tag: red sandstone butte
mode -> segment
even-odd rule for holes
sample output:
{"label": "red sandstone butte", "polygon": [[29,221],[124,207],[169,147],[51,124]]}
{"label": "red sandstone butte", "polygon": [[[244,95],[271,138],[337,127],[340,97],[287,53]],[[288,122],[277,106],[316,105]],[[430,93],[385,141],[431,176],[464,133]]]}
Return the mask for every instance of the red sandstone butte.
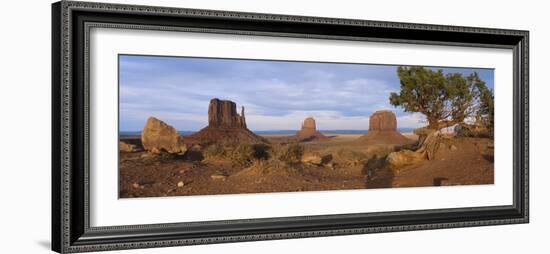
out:
{"label": "red sandstone butte", "polygon": [[326,140],[329,138],[324,135],[318,131],[316,129],[316,123],[314,118],[312,117],[307,117],[303,122],[300,130],[296,133],[296,137],[297,137],[299,141],[307,141],[322,140]]}
{"label": "red sandstone butte", "polygon": [[369,130],[367,134],[360,137],[359,140],[369,144],[390,144],[403,145],[412,143],[414,141],[407,138],[397,131],[397,120],[395,115],[392,111],[388,110],[380,110],[375,112],[370,116],[369,123]]}
{"label": "red sandstone butte", "polygon": [[247,128],[244,107],[241,107],[241,115],[238,114],[236,108],[236,104],[232,101],[214,98],[210,101],[208,109],[208,126],[202,129],[198,132],[184,138],[184,142],[188,144],[205,144],[217,142],[226,143],[262,143],[267,141],[254,133]]}

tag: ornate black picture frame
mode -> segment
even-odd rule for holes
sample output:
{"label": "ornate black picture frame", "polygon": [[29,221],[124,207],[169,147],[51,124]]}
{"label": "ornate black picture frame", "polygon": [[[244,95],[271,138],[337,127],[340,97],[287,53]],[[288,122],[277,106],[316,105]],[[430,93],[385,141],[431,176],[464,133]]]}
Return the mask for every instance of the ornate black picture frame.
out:
{"label": "ornate black picture frame", "polygon": [[[357,20],[218,11],[66,1],[53,3],[52,10],[52,250],[63,253],[234,242],[386,232],[523,223],[529,222],[529,173],[528,98],[529,70],[528,31]],[[89,103],[88,96],[88,65],[89,43],[87,35],[91,27],[114,27],[118,28],[173,31],[185,31],[307,38],[385,42],[432,45],[448,45],[512,49],[514,58],[513,69],[514,102],[513,119],[513,173],[513,205],[501,206],[366,213],[200,222],[102,227],[91,227],[89,223],[90,216],[88,118]]]}

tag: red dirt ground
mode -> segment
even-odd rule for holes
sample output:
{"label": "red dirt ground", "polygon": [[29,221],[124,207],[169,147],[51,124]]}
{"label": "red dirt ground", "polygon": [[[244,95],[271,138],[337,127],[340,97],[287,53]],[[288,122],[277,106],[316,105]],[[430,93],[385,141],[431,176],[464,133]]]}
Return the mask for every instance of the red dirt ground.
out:
{"label": "red dirt ground", "polygon": [[[383,156],[374,157],[365,152],[371,158],[360,163],[351,163],[337,156],[327,165],[300,164],[291,166],[275,161],[257,161],[247,167],[235,165],[226,160],[204,159],[199,151],[190,152],[186,157],[177,157],[170,155],[153,156],[145,152],[120,152],[119,184],[120,198],[195,195],[303,191],[336,190],[351,189],[456,185],[492,184],[494,180],[492,140],[477,138],[453,138],[443,142],[434,160],[424,162],[398,170],[391,170],[385,166]],[[359,151],[370,151],[370,147],[358,141],[325,141],[304,143],[306,150],[312,149],[321,153],[333,152],[337,149],[355,149]]]}

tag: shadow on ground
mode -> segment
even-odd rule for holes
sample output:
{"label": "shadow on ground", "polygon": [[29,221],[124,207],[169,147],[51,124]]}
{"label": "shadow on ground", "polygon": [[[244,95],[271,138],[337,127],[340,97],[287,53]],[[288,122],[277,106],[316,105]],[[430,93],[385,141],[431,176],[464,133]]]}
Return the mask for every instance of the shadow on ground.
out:
{"label": "shadow on ground", "polygon": [[392,187],[394,177],[395,177],[393,170],[389,169],[386,164],[386,157],[377,157],[376,155],[365,163],[363,167],[362,172],[366,179],[365,186],[367,188],[388,188]]}

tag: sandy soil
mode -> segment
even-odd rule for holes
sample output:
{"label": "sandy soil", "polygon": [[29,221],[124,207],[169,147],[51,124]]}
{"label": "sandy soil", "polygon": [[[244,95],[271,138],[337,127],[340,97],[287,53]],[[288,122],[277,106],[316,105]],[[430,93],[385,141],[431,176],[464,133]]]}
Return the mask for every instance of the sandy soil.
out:
{"label": "sandy soil", "polygon": [[[120,153],[120,198],[186,195],[198,195],[276,192],[354,189],[454,185],[492,184],[494,178],[492,141],[488,139],[470,138],[455,138],[444,141],[436,155],[436,159],[397,170],[391,170],[384,164],[385,156],[400,147],[389,145],[366,145],[356,140],[361,135],[349,134],[329,135],[329,141],[316,141],[303,143],[307,153],[316,153],[322,155],[330,155],[330,162],[319,165],[300,163],[290,166],[273,159],[265,161],[259,160],[245,166],[236,165],[229,160],[205,158],[200,151],[191,151],[184,157],[165,154],[154,156],[144,151]],[[285,137],[281,135],[263,136],[273,142],[273,151],[284,146]],[[122,141],[135,144],[140,143],[138,139],[133,138]],[[403,134],[411,138],[415,138],[414,133]]]}

